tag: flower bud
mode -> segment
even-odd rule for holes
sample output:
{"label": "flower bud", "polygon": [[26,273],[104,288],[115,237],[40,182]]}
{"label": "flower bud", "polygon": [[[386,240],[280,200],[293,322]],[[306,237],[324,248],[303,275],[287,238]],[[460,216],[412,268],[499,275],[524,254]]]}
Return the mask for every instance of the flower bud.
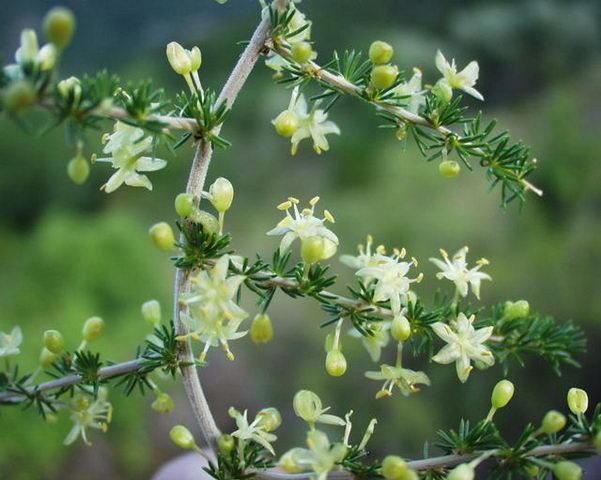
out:
{"label": "flower bud", "polygon": [[566,417],[561,413],[555,410],[549,410],[543,418],[541,428],[544,433],[549,434],[557,433],[565,427],[566,423]]}
{"label": "flower bud", "polygon": [[215,216],[208,212],[201,210],[195,209],[190,218],[196,223],[198,223],[202,225],[204,232],[215,235],[219,233],[220,228],[219,221]]}
{"label": "flower bud", "polygon": [[317,236],[307,238],[303,239],[301,245],[301,256],[304,262],[310,265],[319,261],[324,258],[325,252],[325,243],[323,237]]}
{"label": "flower bud", "polygon": [[35,31],[31,29],[24,29],[21,33],[21,40],[20,47],[17,51],[16,56],[17,63],[34,62],[37,60],[37,56],[39,51],[38,39]]}
{"label": "flower bud", "polygon": [[297,62],[301,64],[305,64],[312,58],[313,54],[313,50],[311,44],[305,41],[301,41],[292,45],[291,50],[292,58]]}
{"label": "flower bud", "polygon": [[570,409],[574,415],[584,414],[588,408],[588,397],[587,392],[583,390],[578,388],[570,388],[567,395],[567,402]]}
{"label": "flower bud", "polygon": [[65,344],[64,339],[62,335],[59,331],[55,330],[46,330],[43,335],[43,342],[46,349],[52,353],[57,355],[61,353],[64,349]]}
{"label": "flower bud", "polygon": [[392,86],[395,82],[398,75],[398,67],[393,65],[377,65],[372,68],[370,79],[370,84],[373,88],[378,89],[386,89]]}
{"label": "flower bud", "polygon": [[451,86],[447,82],[443,81],[439,81],[433,86],[431,90],[432,94],[438,98],[438,99],[444,103],[449,103],[452,99],[453,95],[453,91]]}
{"label": "flower bud", "polygon": [[59,356],[53,353],[46,348],[42,348],[40,355],[39,360],[40,363],[43,368],[50,368],[54,362],[56,362],[59,358]]}
{"label": "flower bud", "polygon": [[500,380],[495,386],[492,393],[491,398],[491,403],[494,408],[499,409],[505,407],[509,403],[512,398],[514,394],[515,389],[513,383],[507,380]]}
{"label": "flower bud", "polygon": [[369,52],[369,58],[371,62],[377,65],[386,64],[390,61],[394,53],[393,47],[389,44],[385,42],[381,41],[375,41],[370,45]]}
{"label": "flower bud", "polygon": [[215,209],[219,212],[222,213],[226,212],[231,206],[233,200],[234,194],[233,186],[230,181],[223,177],[218,177],[209,188],[210,200]]}
{"label": "flower bud", "polygon": [[105,323],[102,318],[96,316],[90,318],[86,320],[83,327],[82,332],[83,337],[86,342],[90,342],[94,340],[102,335],[105,329]]}
{"label": "flower bud", "polygon": [[347,367],[347,362],[345,357],[343,353],[338,349],[332,349],[327,353],[325,365],[328,374],[334,377],[339,377],[345,374]]}
{"label": "flower bud", "polygon": [[192,61],[186,50],[178,42],[170,42],[166,48],[166,56],[172,68],[177,74],[184,75],[188,75],[192,70]]}
{"label": "flower bud", "polygon": [[71,41],[76,25],[76,21],[72,11],[64,7],[55,7],[48,12],[44,20],[44,33],[49,42],[61,49],[65,48]]}
{"label": "flower bud", "polygon": [[217,445],[219,450],[222,454],[229,454],[235,447],[235,441],[234,437],[228,434],[223,434],[218,437],[217,441]]}
{"label": "flower bud", "polygon": [[28,80],[18,80],[9,84],[6,88],[2,97],[2,102],[5,109],[9,112],[13,113],[30,106],[36,101],[36,93],[34,87]]}
{"label": "flower bud", "polygon": [[387,480],[403,480],[406,474],[409,469],[406,462],[400,457],[395,455],[388,455],[383,459],[381,467],[381,475]]}
{"label": "flower bud", "polygon": [[151,408],[156,411],[163,414],[170,413],[174,408],[174,403],[172,399],[169,394],[160,391],[157,395],[155,400],[151,403]]}
{"label": "flower bud", "polygon": [[57,88],[59,92],[65,99],[72,95],[74,103],[78,102],[81,96],[82,91],[81,87],[81,83],[77,77],[72,76],[63,80],[58,83]]}
{"label": "flower bud", "polygon": [[272,322],[270,318],[267,314],[263,313],[264,314],[257,314],[254,318],[250,330],[250,336],[252,341],[256,344],[267,343],[273,339],[273,327]]}
{"label": "flower bud", "polygon": [[443,177],[450,178],[456,177],[460,172],[461,168],[458,162],[450,160],[443,160],[439,165],[439,172]]}
{"label": "flower bud", "polygon": [[202,61],[202,56],[199,47],[195,46],[190,50],[189,51],[188,50],[191,63],[191,71],[194,72],[198,71],[201,65]]}
{"label": "flower bud", "polygon": [[290,137],[298,130],[299,124],[299,120],[297,115],[294,111],[290,110],[283,110],[272,122],[276,131],[280,136],[286,137]]}
{"label": "flower bud", "polygon": [[558,480],[580,480],[583,476],[583,472],[580,466],[573,462],[569,461],[560,461],[554,465],[552,470],[554,474]]}
{"label": "flower bud", "polygon": [[296,448],[287,452],[281,457],[279,461],[279,465],[285,472],[293,474],[296,473],[300,473],[304,471],[303,467],[298,464],[295,458],[296,452],[301,450]]}
{"label": "flower bud", "polygon": [[507,301],[504,308],[504,315],[508,320],[512,320],[525,317],[529,315],[530,307],[528,301],[524,300],[519,300],[515,302]]}
{"label": "flower bud", "polygon": [[307,390],[300,390],[295,395],[293,401],[293,406],[295,414],[307,422],[315,422],[317,416],[321,413],[322,403],[319,397],[314,392]]}
{"label": "flower bud", "polygon": [[151,326],[156,328],[160,324],[161,320],[161,307],[158,301],[153,299],[146,302],[142,304],[141,308],[141,312],[144,318]]}
{"label": "flower bud", "polygon": [[176,196],[174,204],[176,212],[180,217],[187,218],[193,213],[194,209],[194,200],[192,194],[185,193],[181,193]]}
{"label": "flower bud", "polygon": [[87,179],[89,175],[90,171],[90,167],[88,161],[80,153],[70,160],[67,166],[67,173],[69,177],[74,183],[78,185],[82,185]]}
{"label": "flower bud", "polygon": [[390,331],[393,338],[397,341],[405,341],[410,337],[411,333],[411,326],[409,320],[403,315],[396,315],[391,322],[391,326]]}
{"label": "flower bud", "polygon": [[281,416],[279,412],[276,408],[271,407],[260,410],[257,415],[260,419],[258,426],[266,432],[271,432],[277,429],[281,425],[282,421]]}
{"label": "flower bud", "polygon": [[172,229],[170,225],[165,222],[160,222],[153,225],[149,230],[149,235],[151,239],[155,246],[164,251],[173,251],[176,247],[176,243],[174,234]]}
{"label": "flower bud", "polygon": [[447,480],[474,480],[475,476],[475,470],[471,465],[467,464],[460,464],[450,471],[447,477]]}
{"label": "flower bud", "polygon": [[174,444],[181,448],[186,449],[192,449],[196,447],[195,439],[190,431],[185,427],[181,425],[177,425],[171,428],[169,435],[171,440]]}
{"label": "flower bud", "polygon": [[56,63],[57,58],[58,54],[56,47],[52,44],[45,44],[40,50],[37,56],[37,60],[39,63],[41,71],[47,71],[53,69]]}

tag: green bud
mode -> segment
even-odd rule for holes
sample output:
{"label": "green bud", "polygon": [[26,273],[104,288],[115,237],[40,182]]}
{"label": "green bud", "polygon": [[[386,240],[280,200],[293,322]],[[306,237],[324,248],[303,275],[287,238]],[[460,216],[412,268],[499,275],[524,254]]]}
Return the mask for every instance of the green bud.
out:
{"label": "green bud", "polygon": [[303,239],[301,245],[301,256],[304,262],[310,265],[319,261],[323,259],[325,254],[325,243],[323,237],[317,236],[307,238]]}
{"label": "green bud", "polygon": [[369,57],[371,62],[378,65],[387,64],[391,59],[394,53],[393,47],[389,44],[385,42],[381,41],[375,41],[370,45],[369,52]]}
{"label": "green bud", "polygon": [[181,425],[177,425],[171,428],[169,435],[171,440],[174,444],[181,448],[186,449],[192,449],[196,447],[195,439],[190,431],[185,427]]}
{"label": "green bud", "polygon": [[447,480],[474,480],[475,476],[475,470],[471,465],[467,464],[460,464],[448,473]]}
{"label": "green bud", "polygon": [[297,63],[304,64],[311,60],[313,54],[313,50],[311,44],[305,41],[301,41],[292,45],[291,50],[292,57]]}
{"label": "green bud", "polygon": [[187,218],[193,213],[194,209],[194,200],[192,194],[185,193],[181,193],[176,196],[174,204],[176,212],[180,217]]}
{"label": "green bud", "polygon": [[343,353],[338,349],[332,349],[327,353],[326,358],[325,366],[328,374],[334,377],[339,377],[344,375],[347,369],[347,362],[345,357]]}
{"label": "green bud", "polygon": [[260,419],[258,426],[262,428],[266,432],[271,432],[276,430],[281,425],[282,421],[281,416],[279,412],[276,408],[271,407],[260,410],[257,415]]}
{"label": "green bud", "polygon": [[102,335],[105,329],[105,323],[102,318],[95,316],[86,320],[83,327],[82,332],[83,337],[86,342],[90,342],[94,340]]}
{"label": "green bud", "polygon": [[411,334],[411,326],[409,320],[403,315],[397,315],[392,319],[390,331],[393,338],[397,341],[404,341],[408,339]]}
{"label": "green bud", "polygon": [[567,461],[560,461],[553,466],[553,472],[558,480],[580,480],[583,476],[583,472],[580,466],[573,462]]}
{"label": "green bud", "polygon": [[3,107],[9,112],[14,113],[32,105],[36,99],[36,93],[32,84],[27,80],[18,80],[9,84],[6,88],[2,96]]}
{"label": "green bud", "polygon": [[209,197],[212,204],[218,212],[223,213],[227,211],[231,206],[234,196],[234,188],[230,181],[223,177],[218,177],[209,188]]}
{"label": "green bud", "polygon": [[59,358],[59,356],[53,353],[46,348],[42,348],[40,355],[39,360],[40,363],[43,368],[50,368],[54,362],[56,362]]}
{"label": "green bud", "polygon": [[217,442],[218,447],[219,451],[223,454],[229,454],[235,447],[235,441],[234,437],[228,434],[223,434],[218,437]]}
{"label": "green bud", "polygon": [[46,330],[43,335],[43,342],[46,349],[53,353],[57,355],[63,352],[65,343],[62,335],[59,331],[55,330]]}
{"label": "green bud", "polygon": [[500,380],[495,386],[492,393],[491,398],[491,403],[494,408],[499,409],[505,407],[509,403],[512,398],[514,394],[515,389],[513,383],[507,380]]}
{"label": "green bud", "polygon": [[161,307],[158,301],[153,299],[146,302],[142,304],[141,308],[141,312],[144,318],[152,327],[156,328],[160,324],[161,320]]}
{"label": "green bud", "polygon": [[432,94],[438,98],[438,99],[444,103],[449,103],[452,99],[453,95],[453,91],[451,86],[445,81],[439,81],[433,86],[431,90]]}
{"label": "green bud", "polygon": [[55,7],[48,12],[44,20],[44,33],[47,39],[53,44],[62,49],[69,45],[76,27],[76,20],[71,10],[64,7]]}
{"label": "green bud", "polygon": [[192,69],[192,60],[186,49],[184,49],[178,42],[170,42],[166,48],[166,56],[173,70],[180,75],[187,75],[191,73]]}
{"label": "green bud", "polygon": [[382,89],[386,89],[392,86],[395,82],[398,75],[398,67],[393,65],[377,65],[372,68],[370,79],[370,85],[374,88],[379,90]]}
{"label": "green bud", "polygon": [[519,300],[515,302],[507,301],[504,308],[504,315],[508,320],[512,320],[527,317],[530,311],[530,307],[528,301],[524,300]]}
{"label": "green bud", "polygon": [[601,431],[596,434],[596,435],[593,442],[598,452],[601,453]]}
{"label": "green bud", "polygon": [[544,433],[549,434],[557,433],[565,427],[566,423],[566,417],[561,413],[555,410],[549,410],[543,418],[541,428]]}
{"label": "green bud", "polygon": [[400,480],[404,479],[406,472],[410,470],[406,463],[401,457],[394,455],[388,455],[383,459],[381,469],[381,475],[387,480]]}
{"label": "green bud", "polygon": [[202,210],[195,209],[191,216],[191,220],[202,225],[203,229],[206,233],[213,234],[213,235],[218,234],[220,229],[219,220],[212,214],[206,211]]}
{"label": "green bud", "polygon": [[175,243],[176,243],[174,234],[172,229],[170,225],[165,222],[160,222],[153,225],[149,230],[149,235],[152,241],[156,247],[164,251],[173,251],[176,247]]}
{"label": "green bud", "polygon": [[80,154],[78,154],[69,161],[67,168],[67,173],[69,177],[74,183],[78,185],[82,185],[87,179],[89,175],[90,171],[90,167],[88,161]]}
{"label": "green bud", "polygon": [[587,411],[588,407],[588,397],[587,392],[583,390],[578,388],[570,388],[567,395],[567,402],[569,407],[573,414],[578,415],[583,414]]}
{"label": "green bud", "polygon": [[297,115],[294,111],[290,110],[283,110],[272,122],[276,131],[280,136],[286,137],[290,137],[298,130],[299,126],[299,120]]}
{"label": "green bud", "polygon": [[173,400],[169,394],[162,392],[157,394],[156,399],[151,403],[151,408],[156,411],[163,414],[170,413],[174,408],[174,404]]}
{"label": "green bud", "polygon": [[458,162],[450,160],[443,160],[439,165],[439,172],[443,177],[450,178],[456,177],[460,172],[461,168]]}
{"label": "green bud", "polygon": [[267,343],[273,339],[273,327],[272,322],[270,318],[267,314],[257,314],[254,318],[250,330],[250,336],[252,341],[256,344]]}

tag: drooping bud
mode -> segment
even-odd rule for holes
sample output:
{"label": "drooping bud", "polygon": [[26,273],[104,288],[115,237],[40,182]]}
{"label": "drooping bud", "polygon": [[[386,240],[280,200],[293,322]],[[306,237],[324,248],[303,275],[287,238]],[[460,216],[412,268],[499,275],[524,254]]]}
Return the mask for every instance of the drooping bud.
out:
{"label": "drooping bud", "polygon": [[105,329],[105,323],[103,319],[99,317],[95,316],[86,320],[83,327],[82,332],[83,339],[87,342],[91,342],[102,335]]}
{"label": "drooping bud", "polygon": [[13,113],[30,106],[36,101],[36,93],[32,84],[27,80],[18,80],[9,84],[6,88],[2,97],[2,102],[6,111]]}
{"label": "drooping bud", "polygon": [[298,130],[299,124],[299,120],[297,115],[294,111],[290,110],[283,110],[272,122],[276,131],[280,136],[286,137],[290,137]]}
{"label": "drooping bud", "polygon": [[67,173],[69,177],[74,183],[78,185],[82,185],[87,179],[89,175],[90,171],[90,167],[89,163],[85,157],[81,154],[78,154],[70,160],[67,166]]}
{"label": "drooping bud", "polygon": [[530,311],[530,307],[528,301],[524,300],[519,300],[515,302],[507,301],[504,308],[504,315],[506,319],[511,320],[527,317]]}
{"label": "drooping bud", "polygon": [[512,398],[514,394],[515,388],[513,383],[507,380],[500,380],[495,386],[492,393],[491,398],[491,404],[495,409],[499,409],[505,407],[509,403]]}
{"label": "drooping bud", "polygon": [[234,196],[234,188],[230,181],[223,177],[218,177],[209,188],[210,201],[216,210],[221,213],[227,212],[231,206]]}
{"label": "drooping bud", "polygon": [[328,374],[334,377],[339,377],[344,375],[347,369],[347,362],[345,357],[343,353],[338,349],[332,349],[327,353],[326,358],[325,366]]}
{"label": "drooping bud", "polygon": [[443,81],[439,81],[433,86],[431,90],[432,94],[438,98],[438,99],[444,103],[449,103],[452,99],[453,95],[453,91],[451,86],[447,82]]}
{"label": "drooping bud", "polygon": [[192,61],[186,50],[178,42],[170,42],[166,48],[166,56],[173,70],[180,75],[187,75],[191,73],[192,69]]}
{"label": "drooping bud", "polygon": [[181,193],[176,196],[174,204],[176,212],[180,217],[187,218],[193,213],[194,209],[194,200],[192,194],[185,193]]}
{"label": "drooping bud", "polygon": [[471,465],[467,464],[460,464],[452,470],[447,476],[447,480],[474,480],[475,476],[475,470]]}
{"label": "drooping bud", "polygon": [[189,55],[191,63],[191,72],[195,72],[199,70],[202,63],[202,55],[200,50],[199,47],[195,46],[190,50],[189,51]]}
{"label": "drooping bud", "polygon": [[271,407],[269,408],[265,408],[259,411],[257,415],[260,419],[258,426],[262,428],[266,432],[271,432],[277,429],[281,425],[282,421],[281,416],[279,412],[276,408]]}
{"label": "drooping bud", "polygon": [[313,56],[313,51],[312,47],[310,43],[305,41],[300,41],[292,45],[291,50],[292,58],[297,62],[301,64],[307,63]]}
{"label": "drooping bud", "polygon": [[410,337],[411,333],[411,326],[409,320],[403,315],[396,315],[393,319],[391,323],[390,331],[393,338],[397,341],[405,341]]}
{"label": "drooping bud", "polygon": [[570,461],[560,461],[553,466],[553,472],[558,480],[581,480],[583,476],[583,472],[581,467],[575,463]]}
{"label": "drooping bud", "polygon": [[146,302],[142,304],[141,308],[141,312],[145,320],[154,328],[158,327],[161,321],[161,307],[158,301],[153,299]]}
{"label": "drooping bud", "polygon": [[395,82],[397,78],[398,74],[398,67],[394,65],[377,65],[372,68],[370,79],[370,85],[374,88],[379,90],[382,89],[386,89],[392,86]]}
{"label": "drooping bud", "polygon": [[406,474],[409,469],[406,462],[400,457],[396,455],[388,455],[383,459],[381,469],[381,473],[383,477],[387,480],[403,480]]}
{"label": "drooping bud", "polygon": [[173,400],[170,395],[164,392],[157,393],[155,400],[151,403],[151,408],[156,411],[163,414],[170,413],[174,408],[174,404]]}
{"label": "drooping bud", "polygon": [[389,44],[385,42],[381,41],[375,41],[370,45],[369,52],[369,57],[371,62],[377,65],[386,64],[390,61],[394,53],[393,47]]}
{"label": "drooping bud", "polygon": [[173,251],[176,247],[176,243],[174,234],[172,229],[170,225],[165,222],[160,222],[153,225],[149,230],[149,235],[151,239],[155,246],[164,251]]}
{"label": "drooping bud", "polygon": [[46,330],[43,335],[43,341],[45,348],[54,354],[58,355],[63,352],[65,343],[62,335],[59,331],[55,330]]}
{"label": "drooping bud", "polygon": [[561,413],[555,410],[549,410],[545,415],[542,420],[541,429],[544,433],[549,434],[557,433],[565,427],[566,423],[566,417]]}
{"label": "drooping bud", "polygon": [[263,313],[264,314],[258,314],[255,316],[251,325],[250,334],[251,339],[255,344],[266,343],[272,340],[274,335],[272,322],[270,318],[267,314]]}
{"label": "drooping bud", "polygon": [[235,447],[235,441],[234,437],[228,434],[223,434],[218,437],[217,441],[217,445],[219,450],[222,454],[229,454]]}
{"label": "drooping bud", "polygon": [[567,402],[570,409],[574,415],[578,415],[583,414],[587,411],[588,407],[588,397],[587,392],[583,390],[578,388],[570,388],[567,395]]}
{"label": "drooping bud", "polygon": [[439,165],[439,173],[444,177],[449,178],[453,178],[459,175],[461,168],[458,162],[451,160],[443,160]]}
{"label": "drooping bud", "polygon": [[48,41],[57,46],[58,48],[63,49],[70,43],[76,26],[76,20],[71,10],[64,7],[55,7],[48,12],[44,20],[44,33]]}
{"label": "drooping bud", "polygon": [[194,438],[191,432],[187,428],[182,425],[177,425],[171,428],[169,435],[173,443],[181,448],[186,449],[192,449],[196,447],[196,443]]}
{"label": "drooping bud", "polygon": [[59,356],[53,353],[46,348],[42,348],[40,355],[39,360],[40,363],[43,368],[50,368],[54,362],[56,362],[59,358]]}

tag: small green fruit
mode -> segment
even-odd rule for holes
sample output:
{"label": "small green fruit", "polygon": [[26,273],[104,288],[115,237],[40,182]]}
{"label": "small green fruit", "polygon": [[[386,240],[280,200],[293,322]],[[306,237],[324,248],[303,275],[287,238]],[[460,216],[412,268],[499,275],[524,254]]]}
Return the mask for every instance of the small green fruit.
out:
{"label": "small green fruit", "polygon": [[194,210],[194,200],[192,195],[187,193],[181,193],[176,196],[174,203],[177,214],[181,217],[186,218],[190,216]]}
{"label": "small green fruit", "polygon": [[345,357],[339,349],[333,349],[328,352],[326,359],[326,370],[328,374],[334,377],[339,377],[345,374],[347,367],[347,362]]}
{"label": "small green fruit", "polygon": [[450,178],[456,177],[460,172],[461,168],[458,162],[450,160],[444,160],[439,165],[439,172],[443,177]]}
{"label": "small green fruit", "polygon": [[255,344],[266,343],[272,340],[274,335],[273,330],[273,326],[270,317],[266,314],[259,314],[254,317],[251,327],[250,331],[250,335],[251,339]]}
{"label": "small green fruit", "polygon": [[512,398],[514,394],[515,388],[513,383],[507,380],[500,380],[495,386],[492,393],[491,398],[491,403],[494,408],[499,409],[505,407],[509,403]]}
{"label": "small green fruit", "polygon": [[398,67],[393,65],[377,65],[372,68],[370,79],[370,85],[374,88],[379,90],[388,88],[392,86],[395,82],[397,78],[398,74]]}
{"label": "small green fruit", "polygon": [[394,53],[393,47],[389,44],[385,42],[381,41],[375,41],[370,45],[369,52],[369,57],[371,62],[377,65],[386,64],[390,61]]}
{"label": "small green fruit", "polygon": [[46,349],[52,353],[58,355],[63,352],[65,343],[62,335],[59,331],[55,330],[46,330],[43,335],[43,342]]}
{"label": "small green fruit", "polygon": [[159,222],[151,227],[149,230],[149,235],[153,243],[160,249],[164,251],[172,251],[176,248],[175,241],[175,237],[172,229],[170,225],[165,222]]}
{"label": "small green fruit", "polygon": [[84,155],[79,154],[70,160],[67,167],[67,172],[69,177],[74,183],[78,185],[82,185],[87,179],[89,175],[90,171],[90,167],[89,162],[82,156]]}
{"label": "small green fruit", "polygon": [[297,62],[301,64],[305,64],[312,58],[313,54],[313,50],[311,44],[305,41],[301,41],[292,45],[291,50],[292,58]]}

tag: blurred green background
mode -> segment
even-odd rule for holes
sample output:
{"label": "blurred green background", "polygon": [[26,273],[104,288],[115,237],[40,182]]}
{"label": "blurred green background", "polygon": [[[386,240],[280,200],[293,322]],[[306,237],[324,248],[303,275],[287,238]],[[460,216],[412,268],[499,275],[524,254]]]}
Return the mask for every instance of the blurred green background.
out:
{"label": "blurred green background", "polygon": [[[568,368],[560,378],[537,359],[509,372],[518,389],[509,411],[498,414],[499,425],[511,439],[525,422],[538,420],[549,407],[563,409],[566,390],[575,385],[588,389],[592,403],[600,399],[601,281],[601,157],[601,12],[597,1],[483,1],[305,0],[300,6],[314,22],[313,39],[323,62],[333,49],[366,48],[374,38],[389,41],[396,49],[395,61],[408,72],[415,65],[423,69],[426,81],[436,81],[433,58],[438,47],[461,65],[474,58],[480,62],[480,89],[486,98],[486,113],[531,147],[541,166],[531,179],[546,192],[542,200],[531,195],[522,212],[514,205],[506,210],[499,208],[499,191],[490,192],[479,168],[451,180],[438,176],[436,165],[426,163],[411,144],[400,143],[386,130],[379,130],[373,110],[351,99],[343,99],[330,113],[344,134],[331,139],[331,151],[318,157],[305,142],[296,158],[289,155],[289,142],[275,135],[269,121],[287,105],[289,92],[272,81],[271,72],[259,63],[222,132],[234,146],[215,155],[209,179],[226,175],[235,185],[237,198],[226,222],[241,253],[270,255],[278,241],[263,234],[280,219],[274,205],[291,195],[307,200],[317,193],[338,221],[334,227],[341,240],[340,253],[352,253],[368,232],[389,246],[405,246],[421,263],[427,280],[417,290],[427,299],[440,286],[427,259],[441,247],[454,251],[468,243],[472,260],[486,255],[494,281],[483,285],[483,303],[526,298],[535,309],[578,322],[586,331],[590,347],[580,370]],[[60,328],[73,348],[78,342],[82,321],[98,314],[107,321],[107,334],[93,346],[115,362],[129,359],[148,331],[138,309],[143,300],[158,298],[168,313],[173,272],[168,258],[151,247],[145,231],[154,222],[174,219],[172,200],[184,187],[192,151],[183,147],[165,169],[152,175],[155,192],[123,187],[109,196],[97,190],[111,172],[99,163],[83,187],[74,186],[66,176],[66,163],[74,153],[65,147],[61,129],[34,139],[4,118],[0,119],[0,331],[19,323],[25,332],[21,364],[34,368],[44,328]],[[461,416],[477,420],[487,413],[489,391],[502,374],[499,367],[474,374],[466,385],[460,385],[452,367],[407,362],[429,373],[434,385],[413,398],[395,397],[377,402],[372,398],[379,385],[363,379],[363,371],[375,369],[358,341],[344,340],[350,370],[342,379],[332,379],[323,372],[323,313],[312,301],[293,301],[279,294],[271,310],[277,341],[258,348],[245,339],[234,344],[237,361],[230,364],[217,349],[200,375],[220,426],[229,429],[228,406],[255,410],[272,404],[282,411],[286,428],[281,429],[279,451],[304,441],[304,433],[291,408],[292,394],[301,387],[315,390],[337,415],[352,407],[358,437],[372,415],[380,418],[372,445],[377,452],[391,451],[418,456],[424,440],[434,441],[436,429],[456,426]],[[78,31],[61,67],[64,77],[107,68],[127,79],[153,78],[172,97],[184,86],[165,61],[164,46],[171,40],[202,47],[201,81],[218,90],[241,49],[235,42],[248,39],[259,17],[256,1],[233,0],[221,7],[211,0],[64,2],[78,15]],[[46,424],[31,411],[4,409],[0,414],[0,479],[147,479],[161,464],[180,453],[168,442],[167,430],[179,421],[194,426],[181,385],[164,383],[176,400],[177,410],[163,417],[148,408],[152,399],[112,392],[116,413],[108,434],[92,433],[93,448],[61,445],[71,423],[63,416],[58,424]],[[39,27],[46,10],[55,4],[44,0],[4,1],[0,21],[1,54],[8,60],[13,55],[21,28]],[[351,271],[334,259],[332,269],[352,281]],[[86,153],[99,152],[99,138],[90,136]],[[387,350],[382,359],[392,361],[393,351]]]}

